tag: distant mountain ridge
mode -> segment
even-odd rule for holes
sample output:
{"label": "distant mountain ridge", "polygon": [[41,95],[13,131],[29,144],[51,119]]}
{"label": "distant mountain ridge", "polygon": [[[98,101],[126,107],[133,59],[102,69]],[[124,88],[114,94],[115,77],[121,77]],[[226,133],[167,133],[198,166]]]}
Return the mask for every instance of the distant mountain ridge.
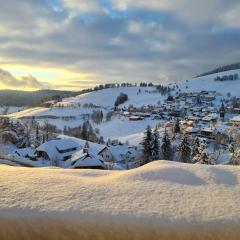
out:
{"label": "distant mountain ridge", "polygon": [[43,101],[47,101],[49,98],[49,100],[55,96],[63,97],[67,97],[76,95],[76,92],[69,91],[51,90],[46,90],[30,91],[10,90],[0,90],[0,105],[7,106],[14,106],[18,107],[29,106],[35,106],[39,104]]}
{"label": "distant mountain ridge", "polygon": [[208,75],[222,72],[227,71],[240,69],[240,63],[233,63],[235,64],[226,65],[215,69],[204,73],[196,76],[197,77],[207,76]]}

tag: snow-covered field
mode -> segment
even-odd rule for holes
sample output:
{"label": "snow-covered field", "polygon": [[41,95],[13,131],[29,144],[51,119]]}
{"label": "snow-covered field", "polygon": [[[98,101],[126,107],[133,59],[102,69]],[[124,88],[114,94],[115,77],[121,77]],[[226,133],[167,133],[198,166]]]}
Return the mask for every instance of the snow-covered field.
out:
{"label": "snow-covered field", "polygon": [[[122,107],[131,105],[138,107],[145,105],[157,104],[158,102],[163,103],[166,98],[159,93],[154,92],[155,88],[153,87],[121,87],[117,88],[109,88],[80,95],[76,97],[66,98],[59,104],[65,106],[60,108],[56,107],[50,108],[45,108],[41,107],[25,109],[25,110],[8,114],[9,117],[14,118],[20,118],[33,116],[38,117],[37,121],[42,124],[47,120],[58,127],[59,129],[63,130],[65,126],[70,127],[76,127],[83,123],[84,119],[84,115],[91,115],[94,110],[102,110],[105,117],[108,111],[112,108],[117,97],[122,92],[128,94],[129,100],[120,106]],[[123,117],[113,117],[111,121],[108,122],[104,121],[99,124],[92,123],[94,128],[98,128],[100,131],[100,135],[104,137],[105,141],[110,138],[111,139],[117,138],[123,142],[127,141],[131,144],[139,144],[142,139],[144,129],[149,125],[155,127],[159,122],[150,118],[140,121],[132,122]],[[224,81],[213,81],[217,76],[232,75],[238,73],[240,76],[240,70],[233,70],[192,79],[186,82],[178,83],[179,88],[184,92],[190,92],[194,91],[199,92],[202,90],[209,90],[216,91],[222,96],[218,96],[216,101],[220,104],[222,98],[226,98],[228,93],[230,92],[232,96],[240,96],[240,80]],[[82,106],[86,103],[91,103],[100,107],[101,108],[87,108]],[[139,88],[141,91],[139,94]]]}
{"label": "snow-covered field", "polygon": [[[163,101],[164,97],[159,93],[148,93],[156,89],[153,87],[142,87],[144,88],[136,87],[121,87],[115,88],[101,90],[80,95],[76,97],[66,98],[59,104],[65,106],[64,108],[48,108],[38,107],[26,109],[22,111],[15,113],[9,114],[8,117],[18,118],[34,116],[55,116],[59,117],[68,116],[73,116],[77,117],[81,114],[87,114],[97,109],[78,107],[79,103],[82,107],[86,103],[90,104],[91,103],[97,106],[104,108],[110,108],[114,107],[114,103],[118,95],[122,92],[128,94],[129,100],[120,106],[122,107],[132,105],[139,107],[145,105],[152,104],[156,105],[158,101]],[[141,93],[137,94],[139,89],[141,89]]]}
{"label": "snow-covered field", "polygon": [[17,107],[11,106],[9,107],[0,107],[0,115],[3,114],[9,114],[17,112],[21,110],[21,107]]}
{"label": "snow-covered field", "polygon": [[[28,168],[0,165],[0,217],[0,230],[0,239],[13,239],[14,234],[23,234],[25,239],[50,239],[50,232],[61,235],[61,239],[76,239],[79,234],[86,237],[82,239],[93,239],[92,231],[88,232],[91,224],[91,228],[95,227],[95,239],[98,239],[96,229],[103,235],[102,239],[107,236],[111,239],[125,239],[119,236],[130,236],[135,232],[133,239],[159,239],[162,233],[167,234],[164,239],[184,239],[214,239],[214,238],[201,238],[207,233],[196,229],[201,226],[214,226],[220,228],[214,233],[215,239],[223,239],[229,230],[234,235],[231,228],[240,224],[240,182],[240,168],[235,166],[216,166],[194,165],[163,161],[156,161],[137,169],[126,171],[80,170],[66,170],[54,168]],[[144,238],[140,231],[146,231],[145,234],[151,234],[152,238]],[[14,227],[9,228],[11,221]],[[230,237],[225,239],[235,239]]]}
{"label": "snow-covered field", "polygon": [[[118,88],[110,88],[88,93],[72,98],[66,98],[64,102],[69,103],[73,103],[79,102],[83,104],[86,103],[90,103],[94,104],[98,106],[106,106],[113,107],[115,101],[117,97],[121,92],[127,94],[129,98],[129,100],[125,103],[120,106],[124,106],[128,107],[129,105],[133,105],[137,107],[139,107],[143,105],[152,104],[157,104],[158,101],[163,99],[161,95],[158,93],[153,93],[149,94],[149,91],[153,91],[156,89],[153,87],[120,87]],[[138,94],[139,88],[142,92]]]}
{"label": "snow-covered field", "polygon": [[187,81],[178,84],[180,88],[183,92],[199,92],[203,90],[213,91],[217,91],[217,92],[222,94],[225,98],[228,93],[231,93],[231,96],[240,96],[240,90],[239,92],[240,86],[240,79],[236,80],[220,81],[214,81],[214,80],[217,76],[222,77],[226,75],[229,76],[229,75],[238,74],[240,77],[240,70],[230,70],[232,71],[227,71],[196,78],[194,78],[186,82]]}
{"label": "snow-covered field", "polygon": [[[60,129],[63,130],[64,126],[74,127],[83,123],[83,114],[90,114],[94,111],[99,109],[80,107],[77,105],[80,103],[82,107],[84,103],[91,103],[95,105],[101,106],[100,110],[102,110],[105,116],[107,109],[112,108],[117,97],[121,92],[128,94],[129,100],[120,106],[122,107],[132,105],[138,107],[143,105],[154,104],[156,105],[159,101],[163,102],[164,98],[160,93],[151,93],[156,88],[152,87],[121,87],[117,88],[105,89],[102,90],[81,95],[71,98],[66,98],[60,103],[66,107],[62,108],[55,107],[49,108],[38,107],[26,109],[22,111],[10,114],[8,114],[8,117],[15,118],[32,117],[30,116],[40,117],[44,117],[36,120],[42,125],[46,120],[55,125]],[[132,144],[139,143],[143,132],[149,123],[154,128],[159,121],[148,119],[143,121],[133,122],[128,121],[126,118],[120,117],[113,117],[112,121],[107,122],[105,121],[100,124],[96,124],[92,123],[94,127],[100,129],[100,133],[106,141],[109,138],[113,139],[118,138],[123,141],[128,141]],[[75,118],[65,120],[60,117],[70,117],[71,116]],[[138,94],[139,89],[141,89],[141,93]],[[57,116],[57,120],[53,118]]]}

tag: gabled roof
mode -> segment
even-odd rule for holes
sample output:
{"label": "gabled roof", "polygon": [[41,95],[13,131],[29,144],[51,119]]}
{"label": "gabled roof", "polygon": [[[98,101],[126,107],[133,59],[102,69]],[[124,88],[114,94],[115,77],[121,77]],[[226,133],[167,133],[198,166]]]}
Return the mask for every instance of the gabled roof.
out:
{"label": "gabled roof", "polygon": [[91,167],[100,167],[104,168],[104,162],[100,155],[97,156],[93,154],[89,153],[85,153],[81,150],[74,154],[71,160],[71,161],[73,165],[72,167],[75,168],[86,167],[84,168]]}
{"label": "gabled roof", "polygon": [[[101,149],[102,150],[105,146],[106,145],[97,144],[99,143],[94,143],[90,141],[88,141],[89,147],[89,148],[93,154],[97,155]],[[59,135],[59,138],[64,139],[71,139],[79,145],[82,147],[80,148],[84,148],[85,144],[86,144],[86,140],[81,139],[67,136],[63,135]]]}
{"label": "gabled roof", "polygon": [[185,130],[185,132],[190,133],[198,133],[199,132],[199,128],[189,127],[188,126]]}
{"label": "gabled roof", "polygon": [[71,158],[71,163],[73,164],[80,159],[86,156],[86,152],[85,154],[84,149],[82,149],[78,151],[73,154]]}
{"label": "gabled roof", "polygon": [[209,127],[205,127],[201,129],[202,133],[203,131],[206,132],[213,133],[216,129]]}
{"label": "gabled roof", "polygon": [[39,151],[46,152],[48,155],[50,159],[55,158],[63,158],[64,156],[68,156],[71,152],[71,154],[75,151],[70,151],[65,153],[61,153],[58,151],[69,150],[67,149],[71,150],[73,148],[79,149],[83,147],[79,145],[79,144],[71,139],[67,139],[61,139],[53,140],[46,142],[39,146],[36,150]]}
{"label": "gabled roof", "polygon": [[108,149],[111,153],[116,161],[118,162],[125,161],[125,157],[127,153],[133,155],[133,156],[138,154],[137,153],[137,152],[135,148],[134,147],[130,147],[127,145],[115,145],[117,146],[109,145],[111,146],[106,146],[97,154],[99,154],[105,150],[106,149]]}
{"label": "gabled roof", "polygon": [[34,154],[35,150],[34,148],[28,147],[27,148],[23,148],[17,149],[16,148],[15,153],[17,153],[21,156],[24,157],[28,155],[29,156]]}
{"label": "gabled roof", "polygon": [[240,115],[236,116],[235,116],[230,120],[233,122],[240,122]]}

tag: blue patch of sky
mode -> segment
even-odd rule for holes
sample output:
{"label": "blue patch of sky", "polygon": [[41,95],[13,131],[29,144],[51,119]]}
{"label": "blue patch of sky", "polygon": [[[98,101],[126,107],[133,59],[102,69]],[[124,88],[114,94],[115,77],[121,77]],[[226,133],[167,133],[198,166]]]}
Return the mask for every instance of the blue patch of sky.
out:
{"label": "blue patch of sky", "polygon": [[62,5],[62,1],[58,0],[47,0],[47,2],[46,0],[47,4],[51,6],[54,11],[58,11],[60,12],[65,11],[65,8],[63,4]]}

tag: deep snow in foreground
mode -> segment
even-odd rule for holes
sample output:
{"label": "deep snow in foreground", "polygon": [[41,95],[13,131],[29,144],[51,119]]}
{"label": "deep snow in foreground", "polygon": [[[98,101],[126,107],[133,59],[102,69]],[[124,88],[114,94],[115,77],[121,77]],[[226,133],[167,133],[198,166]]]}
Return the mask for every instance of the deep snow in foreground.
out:
{"label": "deep snow in foreground", "polygon": [[121,215],[129,215],[135,217],[145,217],[156,220],[168,219],[170,221],[179,221],[181,220],[201,222],[208,221],[236,221],[240,220],[240,186],[239,182],[240,176],[240,168],[233,166],[214,166],[194,165],[163,161],[157,161],[134,170],[124,171],[82,170],[71,170],[51,168],[29,168],[15,167],[0,165],[0,209],[6,214],[18,210],[35,210],[38,212],[47,213],[56,212],[68,213],[72,212],[82,214],[102,214],[114,216]]}
{"label": "deep snow in foreground", "polygon": [[240,168],[233,166],[216,166],[194,165],[163,161],[157,161],[137,169],[126,171],[80,170],[71,170],[52,168],[28,168],[0,165],[0,239],[4,240],[21,239],[30,240],[47,239],[117,239],[121,240],[130,239],[163,239],[167,240],[178,239],[186,240],[191,239],[239,239],[240,233],[239,229],[240,217],[240,186],[239,182],[240,176]]}

